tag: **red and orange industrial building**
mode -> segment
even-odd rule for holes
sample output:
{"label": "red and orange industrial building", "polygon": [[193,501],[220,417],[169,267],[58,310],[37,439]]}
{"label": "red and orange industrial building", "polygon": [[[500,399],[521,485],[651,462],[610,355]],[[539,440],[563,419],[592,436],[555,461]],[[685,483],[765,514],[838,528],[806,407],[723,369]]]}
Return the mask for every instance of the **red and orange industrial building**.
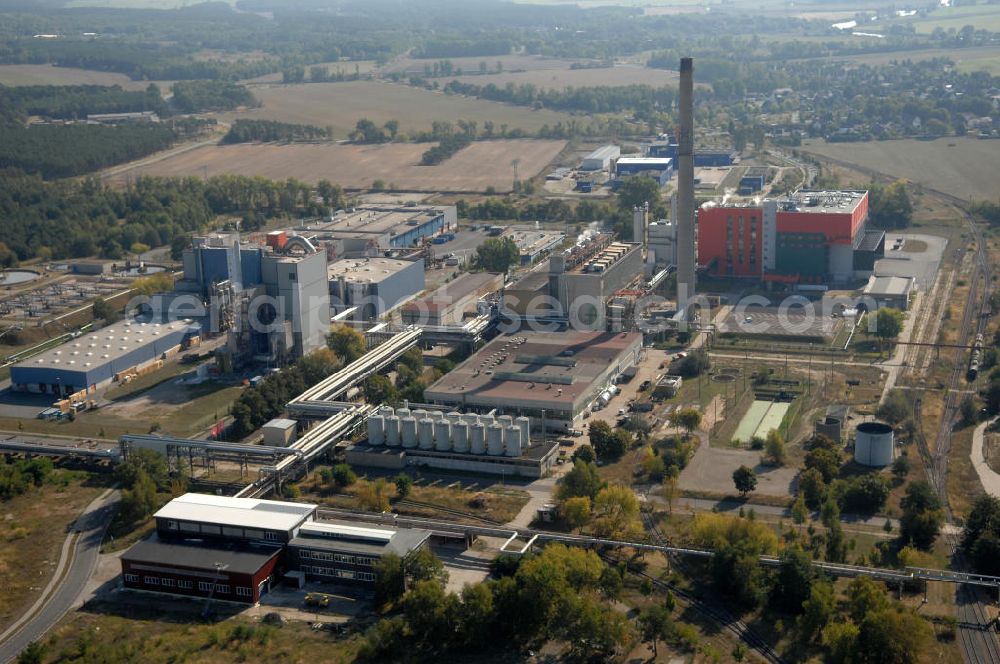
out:
{"label": "red and orange industrial building", "polygon": [[802,191],[785,198],[724,205],[706,203],[698,210],[697,251],[699,265],[709,276],[747,278],[792,284],[847,283],[873,274],[875,261],[884,255],[885,233],[881,230],[868,228],[869,192],[862,190]]}

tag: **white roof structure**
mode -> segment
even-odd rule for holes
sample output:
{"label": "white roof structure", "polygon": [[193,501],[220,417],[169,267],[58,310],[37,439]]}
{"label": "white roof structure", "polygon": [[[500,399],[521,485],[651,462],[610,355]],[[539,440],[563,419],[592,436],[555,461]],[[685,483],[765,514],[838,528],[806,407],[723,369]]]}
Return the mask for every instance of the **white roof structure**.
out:
{"label": "white roof structure", "polygon": [[391,540],[396,531],[387,529],[353,526],[335,522],[311,522],[301,527],[300,534],[324,537],[341,538],[359,540],[377,541],[387,543]]}
{"label": "white roof structure", "polygon": [[289,531],[297,527],[315,512],[317,505],[311,504],[218,496],[205,494],[188,493],[172,500],[153,516],[160,518],[207,523],[219,525]]}

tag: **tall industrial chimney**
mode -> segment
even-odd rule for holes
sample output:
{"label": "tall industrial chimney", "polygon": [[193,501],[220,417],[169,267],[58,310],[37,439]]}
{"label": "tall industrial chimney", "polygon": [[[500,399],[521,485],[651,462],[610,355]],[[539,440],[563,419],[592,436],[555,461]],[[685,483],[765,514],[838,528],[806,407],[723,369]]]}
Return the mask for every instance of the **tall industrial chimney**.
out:
{"label": "tall industrial chimney", "polygon": [[642,244],[646,244],[646,229],[648,221],[649,207],[649,203],[647,202],[642,206],[635,206],[633,210],[633,242]]}
{"label": "tall industrial chimney", "polygon": [[688,301],[695,293],[695,215],[693,162],[694,140],[693,103],[693,63],[692,58],[687,57],[680,60],[680,89],[679,102],[680,124],[678,140],[678,156],[677,259],[678,310],[683,311]]}

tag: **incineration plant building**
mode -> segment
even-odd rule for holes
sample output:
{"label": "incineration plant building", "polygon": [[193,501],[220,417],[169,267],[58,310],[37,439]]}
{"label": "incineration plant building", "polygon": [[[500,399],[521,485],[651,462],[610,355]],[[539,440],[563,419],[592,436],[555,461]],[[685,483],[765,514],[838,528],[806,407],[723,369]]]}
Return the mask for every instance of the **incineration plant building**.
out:
{"label": "incineration plant building", "polygon": [[567,331],[556,333],[527,332],[497,338],[425,390],[425,399],[430,403],[443,405],[464,412],[488,413],[495,410],[500,413],[531,418],[532,426],[539,426],[543,420],[547,430],[568,430],[582,424],[583,414],[615,381],[619,375],[638,363],[642,346],[642,335],[638,333],[617,333],[586,331]]}
{"label": "incineration plant building", "polygon": [[752,278],[785,283],[845,283],[855,279],[867,279],[872,273],[875,261],[884,255],[884,231],[867,228],[869,199],[867,191],[800,191],[790,197],[778,200],[768,199],[759,204],[741,205],[703,205],[698,212],[698,264],[714,276]]}

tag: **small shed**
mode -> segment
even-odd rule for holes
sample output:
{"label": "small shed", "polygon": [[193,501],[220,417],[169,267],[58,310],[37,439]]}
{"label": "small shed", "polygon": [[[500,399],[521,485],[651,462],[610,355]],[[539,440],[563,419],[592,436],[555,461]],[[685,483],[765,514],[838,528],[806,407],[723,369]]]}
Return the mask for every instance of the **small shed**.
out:
{"label": "small shed", "polygon": [[268,422],[262,427],[263,437],[263,443],[268,446],[287,447],[296,440],[297,430],[297,421],[283,418],[275,418]]}

